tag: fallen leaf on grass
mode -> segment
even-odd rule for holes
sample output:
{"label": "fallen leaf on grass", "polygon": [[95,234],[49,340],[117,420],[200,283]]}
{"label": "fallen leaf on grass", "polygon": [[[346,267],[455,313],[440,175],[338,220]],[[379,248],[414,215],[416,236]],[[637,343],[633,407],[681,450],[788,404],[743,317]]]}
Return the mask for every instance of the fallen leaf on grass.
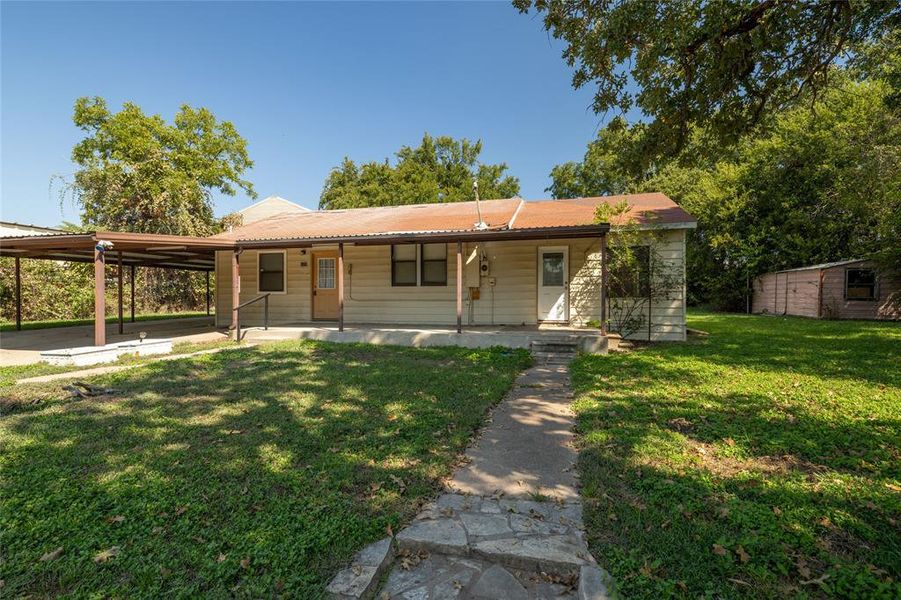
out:
{"label": "fallen leaf on grass", "polygon": [[390,537],[394,537],[393,529],[390,523],[385,528],[386,534]]}
{"label": "fallen leaf on grass", "polygon": [[160,567],[160,572],[163,577],[170,575],[173,572],[169,569],[164,567]]}
{"label": "fallen leaf on grass", "polygon": [[741,563],[746,563],[750,560],[750,555],[745,551],[741,545],[740,545],[735,548],[735,552],[739,558]]}
{"label": "fallen leaf on grass", "polygon": [[712,544],[712,552],[717,555],[721,556],[725,556],[728,554],[728,550],[720,544]]}
{"label": "fallen leaf on grass", "polygon": [[729,446],[735,446],[735,442],[736,443],[733,438],[729,437],[728,437],[724,439],[724,442]]}
{"label": "fallen leaf on grass", "polygon": [[742,580],[733,578],[727,578],[727,580],[733,583],[746,586],[751,586],[751,584]]}
{"label": "fallen leaf on grass", "polygon": [[250,563],[250,559],[249,558],[245,558],[240,561],[240,566],[245,569],[249,568]]}
{"label": "fallen leaf on grass", "polygon": [[183,514],[187,511],[187,506],[178,506],[175,511],[175,516],[179,516]]}
{"label": "fallen leaf on grass", "polygon": [[399,477],[395,475],[391,474],[389,478],[399,489],[402,493],[406,488],[406,483]]}
{"label": "fallen leaf on grass", "polygon": [[57,559],[63,552],[63,547],[61,546],[41,556],[40,561],[45,562],[43,561],[48,561]]}
{"label": "fallen leaf on grass", "polygon": [[118,515],[107,518],[107,522],[111,523],[121,523],[125,521],[125,516],[121,515]]}
{"label": "fallen leaf on grass", "polygon": [[95,555],[93,559],[96,564],[104,563],[108,561],[112,558],[120,554],[120,547],[114,546],[100,552]]}
{"label": "fallen leaf on grass", "polygon": [[777,516],[779,516],[782,514],[782,510],[778,507],[774,506],[772,509],[773,513]]}
{"label": "fallen leaf on grass", "polygon": [[220,553],[217,558],[217,562],[221,563],[223,562],[227,559],[227,555],[223,553]]}

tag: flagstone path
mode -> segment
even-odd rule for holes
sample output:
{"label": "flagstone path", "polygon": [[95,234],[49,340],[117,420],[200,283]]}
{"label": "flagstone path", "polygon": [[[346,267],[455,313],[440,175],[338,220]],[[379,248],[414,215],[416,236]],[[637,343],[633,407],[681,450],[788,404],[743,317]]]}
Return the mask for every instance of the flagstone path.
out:
{"label": "flagstone path", "polygon": [[404,600],[473,599],[556,599],[603,600],[615,597],[610,576],[597,565],[586,544],[576,474],[568,360],[546,360],[521,374],[510,393],[494,412],[478,440],[468,451],[466,462],[447,483],[447,492],[425,507],[415,520],[393,538],[385,539],[364,549],[347,569],[341,571],[327,588],[332,598],[345,600],[371,597]]}

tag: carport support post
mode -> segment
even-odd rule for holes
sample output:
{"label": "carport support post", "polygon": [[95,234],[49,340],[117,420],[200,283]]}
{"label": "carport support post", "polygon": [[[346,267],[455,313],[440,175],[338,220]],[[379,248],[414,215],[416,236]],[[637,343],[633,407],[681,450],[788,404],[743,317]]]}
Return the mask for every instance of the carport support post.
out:
{"label": "carport support post", "polygon": [[457,334],[462,333],[462,284],[463,280],[462,241],[458,241],[456,251],[456,316]]}
{"label": "carport support post", "polygon": [[124,332],[123,317],[123,290],[124,280],[123,276],[122,253],[120,250],[117,254],[117,274],[118,286],[117,284],[118,292],[118,332],[121,336]]}
{"label": "carport support post", "polygon": [[231,327],[235,332],[237,342],[240,342],[239,335],[239,312],[236,307],[240,304],[240,280],[239,257],[241,252],[241,248],[236,248],[233,253],[232,262],[232,271],[231,275],[232,283],[232,316]]}
{"label": "carport support post", "polygon": [[601,331],[602,335],[607,335],[607,295],[608,273],[607,255],[608,254],[606,233],[601,238],[601,275],[600,298],[600,313]]}
{"label": "carport support post", "polygon": [[339,242],[338,247],[337,276],[338,312],[338,324],[339,332],[344,332],[344,244]]}
{"label": "carport support post", "polygon": [[130,320],[133,324],[135,321],[135,281],[136,269],[135,265],[131,265],[130,268]]}
{"label": "carport support post", "polygon": [[206,271],[205,276],[206,274],[206,312],[207,316],[210,316],[210,309],[211,305],[210,300],[210,271]]}
{"label": "carport support post", "polygon": [[106,344],[105,329],[105,257],[103,251],[95,247],[94,254],[94,275],[95,297],[94,302],[95,306],[94,341],[94,346],[103,346]]}
{"label": "carport support post", "polygon": [[15,291],[16,313],[16,329],[21,331],[21,279],[20,258],[16,256],[14,260],[15,264]]}

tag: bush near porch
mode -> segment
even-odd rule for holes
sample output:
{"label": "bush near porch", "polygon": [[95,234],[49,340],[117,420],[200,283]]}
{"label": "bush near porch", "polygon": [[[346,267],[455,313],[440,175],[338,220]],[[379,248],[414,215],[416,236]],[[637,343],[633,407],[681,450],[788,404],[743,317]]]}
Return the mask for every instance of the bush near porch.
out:
{"label": "bush near porch", "polygon": [[589,539],[594,555],[613,573],[628,598],[693,597],[811,597],[898,598],[901,554],[901,323],[829,322],[791,318],[691,313],[688,325],[711,334],[682,344],[659,344],[608,356],[583,356],[572,365],[581,448],[580,465]]}
{"label": "bush near porch", "polygon": [[91,381],[117,388],[120,394],[104,399],[67,401],[58,384],[0,389],[7,402],[0,425],[2,484],[0,532],[4,558],[0,568],[4,596],[147,597],[320,597],[329,578],[363,545],[378,539],[413,515],[423,500],[432,497],[492,405],[498,402],[530,359],[525,351],[440,348],[422,349],[287,341],[170,362],[156,362]]}

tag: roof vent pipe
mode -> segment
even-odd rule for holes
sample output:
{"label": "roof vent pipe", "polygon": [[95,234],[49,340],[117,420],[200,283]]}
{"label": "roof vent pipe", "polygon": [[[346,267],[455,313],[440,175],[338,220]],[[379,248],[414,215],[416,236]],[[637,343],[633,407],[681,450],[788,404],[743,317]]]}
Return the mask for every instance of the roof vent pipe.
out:
{"label": "roof vent pipe", "polygon": [[476,205],[478,218],[478,222],[474,224],[475,230],[487,230],[489,227],[482,219],[480,208],[480,200],[479,196],[478,183],[477,179],[473,179],[473,190],[475,198]]}

